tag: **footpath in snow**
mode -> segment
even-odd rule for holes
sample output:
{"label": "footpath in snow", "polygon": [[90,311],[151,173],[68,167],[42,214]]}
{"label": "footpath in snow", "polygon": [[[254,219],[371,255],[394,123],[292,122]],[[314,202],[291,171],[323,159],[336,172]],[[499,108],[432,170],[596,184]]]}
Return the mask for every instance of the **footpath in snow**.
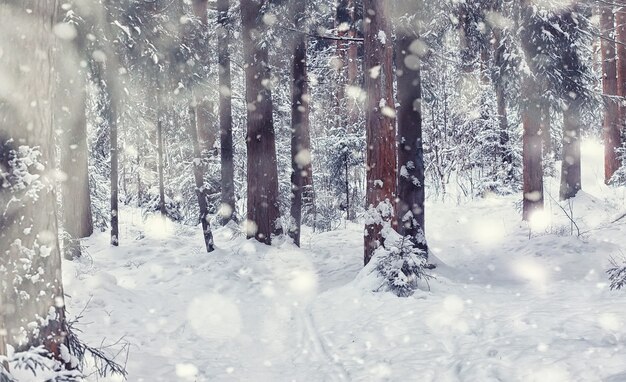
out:
{"label": "footpath in snow", "polygon": [[[461,205],[432,203],[427,205],[427,235],[438,266],[427,289],[407,298],[372,292],[377,279],[359,272],[362,268],[362,225],[352,224],[335,232],[304,234],[301,250],[279,237],[272,248],[249,240],[227,227],[215,230],[216,252],[205,254],[200,229],[144,221],[132,210],[121,211],[121,247],[110,248],[107,234],[96,234],[85,242],[88,255],[76,262],[64,262],[64,275],[70,316],[84,310],[80,325],[83,339],[93,346],[113,344],[120,339],[129,345],[128,380],[133,382],[180,381],[585,381],[626,382],[626,291],[610,291],[605,273],[611,257],[619,258],[626,247],[626,218],[610,223],[626,211],[626,190],[603,187],[598,169],[601,153],[592,142],[584,147],[583,191],[571,205],[580,234],[553,200],[547,199],[545,217],[533,223],[534,233],[520,219],[516,206],[517,196],[489,198]],[[556,181],[550,179],[545,189],[554,196],[559,195]],[[91,376],[89,380],[117,381],[121,378]]]}

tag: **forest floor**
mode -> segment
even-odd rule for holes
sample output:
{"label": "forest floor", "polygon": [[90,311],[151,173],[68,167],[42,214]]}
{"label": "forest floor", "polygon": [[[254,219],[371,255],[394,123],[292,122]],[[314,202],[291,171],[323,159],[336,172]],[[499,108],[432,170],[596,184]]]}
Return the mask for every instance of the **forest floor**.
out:
{"label": "forest floor", "polygon": [[[121,353],[116,360],[127,363],[129,382],[182,381],[488,381],[626,381],[626,291],[610,291],[605,273],[611,256],[619,260],[626,245],[626,218],[612,222],[626,211],[626,190],[606,188],[602,183],[601,146],[589,142],[583,145],[583,190],[570,206],[580,235],[557,203],[548,197],[545,217],[531,228],[520,220],[517,196],[493,197],[462,203],[427,203],[427,233],[437,267],[429,288],[407,298],[372,291],[375,279],[362,272],[362,224],[350,224],[340,230],[323,233],[304,232],[302,250],[280,237],[271,248],[248,240],[227,227],[215,230],[216,252],[205,254],[200,229],[143,221],[134,210],[121,211],[121,247],[110,248],[107,233],[96,234],[85,242],[88,255],[79,261],[63,263],[69,314],[83,313],[79,324],[83,339],[93,346],[115,344],[106,349],[111,352],[128,342],[129,354]],[[546,190],[556,198],[559,192],[555,179],[547,179]],[[91,376],[89,380],[115,381],[120,379]],[[570,213],[569,203],[561,204]]]}

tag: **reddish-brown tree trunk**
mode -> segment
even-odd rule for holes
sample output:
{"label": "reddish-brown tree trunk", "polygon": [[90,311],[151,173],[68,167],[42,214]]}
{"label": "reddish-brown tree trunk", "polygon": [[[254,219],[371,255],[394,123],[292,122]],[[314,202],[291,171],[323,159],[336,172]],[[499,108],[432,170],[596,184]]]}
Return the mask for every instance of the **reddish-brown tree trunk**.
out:
{"label": "reddish-brown tree trunk", "polygon": [[273,122],[273,107],[270,87],[271,81],[268,63],[268,49],[266,44],[260,44],[261,33],[265,28],[262,18],[262,9],[268,0],[241,0],[241,12],[243,32],[244,62],[246,86],[247,126],[247,150],[248,154],[247,163],[247,235],[267,244],[271,244],[271,235],[283,233],[278,220],[280,213],[277,199],[278,195],[278,182],[275,137]]}
{"label": "reddish-brown tree trunk", "polygon": [[601,7],[601,23],[600,28],[602,32],[601,47],[602,62],[603,90],[605,97],[605,107],[603,129],[603,134],[605,151],[605,183],[609,183],[610,179],[620,166],[620,161],[616,149],[621,146],[619,104],[614,97],[618,95],[617,78],[616,49],[616,45],[614,41],[615,35],[615,16],[613,10],[613,5],[607,4]]}
{"label": "reddish-brown tree trunk", "polygon": [[364,243],[365,247],[364,260],[365,265],[369,262],[377,248],[384,243],[381,222],[393,220],[391,216],[372,211],[385,203],[394,204],[397,189],[396,178],[397,166],[395,116],[395,101],[393,95],[393,51],[392,36],[386,13],[386,5],[384,0],[363,0],[364,18],[364,44],[365,90],[367,94],[366,109],[367,180],[366,201],[367,207],[371,213],[379,215],[380,218],[366,220]]}
{"label": "reddish-brown tree trunk", "polygon": [[221,223],[224,224],[233,219],[236,215],[234,184],[233,137],[232,127],[231,74],[231,69],[229,49],[230,42],[229,21],[229,0],[218,0],[217,4],[218,12],[218,21],[219,27],[217,33],[218,38],[219,88],[220,95],[219,100],[220,145],[221,163],[221,204],[220,213]]}
{"label": "reddish-brown tree trunk", "polygon": [[616,42],[616,48],[617,60],[616,64],[617,76],[617,93],[622,99],[619,109],[620,121],[620,129],[623,128],[626,121],[626,108],[624,105],[623,97],[626,97],[626,7],[621,7],[615,12],[616,34],[615,38]]}

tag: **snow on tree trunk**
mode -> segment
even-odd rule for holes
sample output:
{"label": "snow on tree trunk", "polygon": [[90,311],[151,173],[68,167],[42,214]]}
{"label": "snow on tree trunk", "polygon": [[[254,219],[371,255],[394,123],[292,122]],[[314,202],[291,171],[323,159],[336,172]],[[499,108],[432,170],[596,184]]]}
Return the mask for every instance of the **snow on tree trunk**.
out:
{"label": "snow on tree trunk", "polygon": [[426,251],[426,243],[424,239],[424,209],[425,191],[424,184],[425,176],[424,159],[422,135],[421,88],[420,57],[415,42],[417,37],[411,35],[409,31],[399,29],[396,33],[397,37],[395,54],[396,60],[397,90],[398,107],[397,111],[398,133],[398,164],[400,171],[398,178],[398,191],[397,216],[400,232],[404,236],[409,236],[415,240],[414,244]]}
{"label": "snow on tree trunk", "polygon": [[[604,96],[614,97],[618,94],[617,79],[616,51],[615,36],[615,16],[613,12],[613,5],[606,4],[601,6],[600,28],[602,32],[601,46],[602,62],[602,83]],[[603,129],[603,134],[605,150],[604,160],[605,166],[605,183],[608,184],[614,174],[620,166],[619,156],[616,151],[621,145],[619,107],[618,102],[614,99],[605,98],[605,107]]]}
{"label": "snow on tree trunk", "polygon": [[229,18],[229,0],[217,0],[218,18],[218,23],[217,36],[218,40],[219,104],[220,142],[221,166],[221,205],[219,213],[222,224],[225,224],[236,216],[234,185],[233,135],[232,128],[232,103],[231,70],[229,47],[230,43]]}
{"label": "snow on tree trunk", "polygon": [[366,204],[370,215],[366,220],[364,238],[364,264],[368,263],[376,249],[383,244],[384,240],[382,233],[383,223],[386,221],[396,225],[391,214],[382,212],[382,205],[395,202],[397,186],[396,181],[397,163],[396,154],[395,103],[393,95],[393,50],[392,37],[387,18],[384,0],[363,0],[364,22],[364,47],[365,89],[367,96],[365,108],[366,120],[366,132],[367,156],[366,165],[367,177]]}
{"label": "snow on tree trunk", "polygon": [[262,13],[268,0],[241,0],[242,34],[243,39],[246,92],[247,120],[247,215],[246,230],[248,237],[254,237],[259,241],[271,245],[271,234],[282,234],[282,229],[278,220],[280,214],[278,204],[278,181],[275,137],[273,119],[273,108],[271,94],[271,79],[268,63],[268,49],[267,44],[262,44],[263,33],[266,29],[265,22],[271,22]]}
{"label": "snow on tree trunk", "polygon": [[0,217],[0,293],[3,297],[1,308],[7,330],[6,341],[19,351],[28,349],[32,346],[43,346],[59,359],[66,342],[66,328],[60,252],[57,235],[55,185],[56,175],[54,167],[55,159],[53,104],[55,87],[53,75],[57,61],[55,31],[61,37],[66,37],[53,23],[57,2],[26,0],[3,6],[0,14],[0,25],[4,35],[0,42],[0,51],[13,53],[2,57],[0,68],[1,73],[15,73],[10,82],[3,84],[4,90],[0,95],[0,207],[3,212]]}
{"label": "snow on tree trunk", "polygon": [[[306,35],[299,33],[294,36],[293,43],[291,101],[291,160],[292,164],[291,183],[291,216],[293,224],[290,226],[289,235],[293,238],[295,245],[300,246],[300,238],[304,193],[312,193],[312,175],[311,154],[309,130],[309,107],[307,75],[307,52]],[[300,31],[305,27],[302,18],[305,14],[307,1],[301,0],[293,3],[292,15],[295,19],[295,28]],[[312,200],[306,200],[309,204]],[[308,190],[304,191],[306,186]]]}

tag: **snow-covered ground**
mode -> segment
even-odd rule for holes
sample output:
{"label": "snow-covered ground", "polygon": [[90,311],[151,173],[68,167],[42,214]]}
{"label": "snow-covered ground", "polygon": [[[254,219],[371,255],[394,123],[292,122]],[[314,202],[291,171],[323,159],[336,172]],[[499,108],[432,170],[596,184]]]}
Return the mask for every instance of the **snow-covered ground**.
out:
{"label": "snow-covered ground", "polygon": [[[626,190],[606,188],[602,183],[602,146],[588,141],[583,146],[583,191],[570,207],[581,236],[554,200],[547,196],[545,215],[534,218],[532,230],[521,220],[516,204],[520,196],[488,198],[461,205],[427,204],[428,239],[438,264],[429,288],[406,299],[371,291],[375,280],[362,272],[362,225],[348,224],[346,229],[325,233],[305,232],[302,250],[279,238],[271,248],[248,240],[226,227],[214,232],[218,250],[205,254],[200,230],[176,225],[163,226],[158,222],[144,223],[133,210],[122,211],[121,247],[110,248],[107,234],[97,234],[86,241],[88,256],[77,262],[63,264],[70,316],[84,310],[80,326],[82,338],[94,346],[111,344],[120,339],[131,344],[127,362],[129,381],[503,381],[626,381],[626,291],[609,291],[605,270],[611,257],[619,258],[626,247],[626,218],[610,223],[626,211]],[[549,178],[545,189],[557,200],[559,183]],[[571,215],[567,202],[563,208]],[[117,359],[124,363],[125,353]]]}

